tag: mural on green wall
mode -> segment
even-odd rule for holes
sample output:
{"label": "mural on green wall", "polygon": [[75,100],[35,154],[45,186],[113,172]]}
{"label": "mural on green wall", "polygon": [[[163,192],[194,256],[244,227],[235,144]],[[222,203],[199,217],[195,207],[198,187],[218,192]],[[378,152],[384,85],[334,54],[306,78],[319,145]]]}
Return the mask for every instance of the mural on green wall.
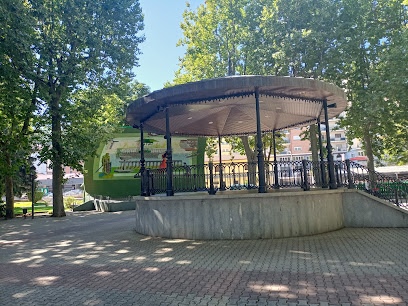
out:
{"label": "mural on green wall", "polygon": [[[135,173],[138,173],[140,169],[141,147],[141,139],[139,134],[131,136],[128,134],[125,136],[117,137],[108,142],[103,148],[99,158],[98,171],[96,171],[94,179],[112,179],[122,177],[133,177]],[[153,169],[158,168],[166,168],[166,159],[165,155],[166,149],[166,141],[163,136],[146,134],[144,141],[145,167]],[[172,142],[173,163],[176,165],[189,165],[193,164],[193,158],[197,156],[198,146],[198,138],[179,138],[173,137]]]}
{"label": "mural on green wall", "polygon": [[[140,195],[140,177],[134,177],[135,173],[138,173],[140,169],[140,134],[139,130],[131,128],[123,128],[121,133],[115,134],[112,140],[100,145],[95,157],[92,157],[85,161],[84,170],[84,184],[86,193],[92,196],[108,196],[111,198],[122,198],[130,196]],[[173,160],[176,164],[183,165],[192,165],[204,163],[205,138],[183,137],[172,137]],[[166,150],[166,141],[162,135],[158,135],[146,133],[144,136],[146,167],[151,168],[158,168],[166,166],[166,161],[163,155]]]}

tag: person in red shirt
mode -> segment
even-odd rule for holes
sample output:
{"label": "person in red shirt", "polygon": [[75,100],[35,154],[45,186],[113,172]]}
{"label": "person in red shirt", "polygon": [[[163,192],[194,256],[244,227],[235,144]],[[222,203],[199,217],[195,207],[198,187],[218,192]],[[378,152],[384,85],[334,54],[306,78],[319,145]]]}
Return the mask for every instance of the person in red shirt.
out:
{"label": "person in red shirt", "polygon": [[164,169],[167,168],[167,161],[166,163],[167,157],[167,152],[165,152],[162,156],[163,159],[159,167],[160,169]]}

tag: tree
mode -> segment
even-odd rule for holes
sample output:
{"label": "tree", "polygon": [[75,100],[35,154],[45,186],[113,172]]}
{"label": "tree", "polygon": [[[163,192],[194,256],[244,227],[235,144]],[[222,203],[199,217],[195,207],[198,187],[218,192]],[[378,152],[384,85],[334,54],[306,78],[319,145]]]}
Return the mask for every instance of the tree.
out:
{"label": "tree", "polygon": [[[254,152],[254,156],[252,159],[253,163],[257,161],[256,156],[257,158],[256,151],[256,136],[246,136],[248,141],[242,141],[242,137],[229,137],[227,140],[231,146],[233,151],[235,151],[243,155],[249,150],[244,148],[247,142],[250,147],[249,149]],[[273,133],[266,133],[262,135],[262,139],[264,152],[264,158],[265,162],[270,162],[274,151],[273,144]],[[276,151],[277,153],[282,152],[285,148],[285,141],[281,133],[277,132],[275,136]]]}
{"label": "tree", "polygon": [[18,178],[18,167],[26,161],[29,149],[29,137],[32,132],[32,120],[37,102],[36,96],[38,89],[38,85],[34,80],[37,71],[34,65],[34,57],[31,50],[34,32],[32,28],[33,19],[27,2],[19,1],[4,0],[0,4],[0,124],[0,168],[6,196],[6,216],[10,218],[14,217],[14,191],[17,187],[13,179]]}
{"label": "tree", "polygon": [[[241,136],[239,137],[230,137],[226,138],[227,142],[231,145],[231,149],[241,154],[242,155],[246,155],[248,163],[249,183],[250,184],[256,185],[256,177],[257,155],[256,140],[256,136]],[[266,133],[262,135],[262,139],[264,152],[264,162],[270,162],[274,150],[273,145],[273,133]],[[276,133],[275,137],[276,151],[278,153],[284,150],[284,144],[285,142],[281,133]]]}
{"label": "tree", "polygon": [[[243,1],[226,0],[222,1],[207,1],[195,12],[187,8],[182,25],[184,37],[179,43],[187,47],[187,52],[180,62],[180,69],[176,75],[176,83],[233,74],[270,74],[309,77],[334,83],[347,90],[348,99],[352,103],[342,124],[347,128],[347,135],[349,139],[357,138],[362,139],[369,161],[368,166],[369,170],[374,170],[374,155],[380,156],[385,149],[394,154],[402,154],[407,142],[401,140],[405,134],[407,117],[403,107],[394,107],[402,104],[405,98],[400,96],[394,98],[391,89],[396,87],[385,86],[383,76],[396,86],[396,79],[386,76],[386,72],[395,70],[405,74],[405,64],[391,54],[403,57],[406,44],[403,33],[407,23],[407,2],[400,0],[344,0],[340,1],[326,0],[279,0],[273,1],[251,0]],[[246,155],[250,161],[255,154],[246,142]],[[400,92],[406,92],[401,85],[406,80],[401,76],[398,87]],[[315,144],[311,149],[316,157],[317,150]],[[400,146],[396,147],[394,139],[399,139]],[[397,68],[392,66],[391,62],[399,63]],[[383,87],[390,88],[388,92],[384,92]]]}
{"label": "tree", "polygon": [[218,148],[218,142],[216,138],[211,137],[207,137],[206,139],[206,143],[205,152],[209,160],[213,161],[213,155],[217,152]]}
{"label": "tree", "polygon": [[[180,59],[180,68],[173,83],[178,84],[208,78],[222,77],[227,75],[244,74],[250,69],[246,64],[245,59],[250,59],[249,54],[255,49],[244,46],[252,40],[252,35],[248,28],[258,27],[249,20],[254,16],[248,13],[254,11],[253,2],[246,0],[225,0],[219,1],[211,0],[202,5],[195,11],[191,10],[189,5],[183,15],[184,21],[181,25],[184,37],[180,40],[179,44],[188,47],[184,57]],[[243,144],[249,164],[252,165],[255,160],[256,153],[250,149],[247,135],[240,138]],[[259,16],[262,8],[258,5]],[[237,140],[238,138],[231,138]]]}
{"label": "tree", "polygon": [[406,20],[406,8],[401,7],[402,1],[385,0],[376,2],[364,0],[354,2],[345,1],[344,10],[339,17],[342,24],[342,37],[338,36],[338,51],[344,67],[339,75],[337,81],[342,82],[347,89],[349,99],[352,103],[342,124],[347,128],[347,135],[349,139],[358,138],[362,139],[368,160],[368,168],[374,171],[374,155],[380,157],[385,148],[386,144],[383,140],[384,132],[392,123],[391,109],[386,96],[381,92],[385,81],[375,82],[375,76],[384,62],[381,56],[390,46],[390,38],[397,32],[401,31],[402,20]]}
{"label": "tree", "polygon": [[108,129],[112,126],[107,121],[116,98],[112,95],[119,86],[129,80],[130,71],[137,63],[138,46],[144,39],[138,32],[143,29],[143,18],[139,2],[135,0],[102,1],[68,0],[55,1],[51,0],[37,1],[30,1],[32,14],[35,18],[35,31],[37,35],[33,48],[39,70],[38,82],[41,90],[42,110],[42,120],[39,124],[42,128],[41,142],[42,146],[41,159],[50,159],[53,172],[53,217],[65,216],[62,193],[63,165],[79,167],[79,162],[94,152],[105,131],[101,127]]}
{"label": "tree", "polygon": [[[262,45],[264,48],[272,50],[272,52],[264,51],[268,56],[265,60],[274,65],[275,69],[274,74],[307,77],[318,79],[324,79],[323,75],[327,73],[330,61],[333,61],[331,54],[337,22],[336,18],[340,1],[324,0],[278,0],[266,2],[260,26],[264,29],[264,38],[266,43]],[[326,32],[325,29],[332,29]]]}
{"label": "tree", "polygon": [[379,94],[377,99],[382,99],[381,103],[385,106],[382,121],[387,121],[390,123],[385,125],[382,132],[382,141],[384,142],[385,152],[394,163],[408,163],[408,71],[405,66],[408,61],[408,32],[407,21],[405,21],[401,30],[396,32],[390,39],[389,47],[380,55],[381,62],[377,70],[372,72],[371,76]]}
{"label": "tree", "polygon": [[241,56],[240,48],[243,33],[245,29],[242,23],[244,13],[242,9],[248,1],[246,0],[223,0],[219,1],[211,0],[200,6],[196,12],[190,9],[189,3],[183,15],[185,21],[180,24],[183,31],[183,37],[178,44],[188,47],[184,57],[180,59],[180,69],[176,74],[176,79],[173,81],[178,84],[186,82],[235,74],[240,64]]}
{"label": "tree", "polygon": [[[265,12],[262,26],[272,30],[266,38],[278,53],[273,54],[280,59],[282,69],[276,72],[286,74],[288,68],[289,75],[317,78],[334,83],[346,89],[351,105],[342,123],[347,129],[347,135],[349,139],[357,138],[362,139],[369,161],[368,166],[370,170],[374,170],[374,155],[380,156],[387,145],[385,134],[399,134],[389,129],[390,125],[405,127],[403,116],[391,116],[392,109],[387,97],[380,89],[385,88],[384,79],[379,79],[378,69],[388,61],[384,54],[392,45],[392,38],[398,34],[406,23],[407,8],[403,5],[401,0],[383,0],[379,1],[363,0],[352,1],[310,0],[302,1],[296,0],[269,2]],[[390,124],[391,117],[395,119],[394,124]],[[321,29],[331,29],[326,31]]]}
{"label": "tree", "polygon": [[[265,47],[273,51],[269,52],[269,61],[275,68],[275,75],[286,75],[326,80],[330,80],[331,67],[332,63],[337,58],[332,58],[332,51],[335,40],[334,34],[337,24],[336,15],[339,10],[339,2],[328,0],[308,0],[304,1],[294,0],[280,0],[267,3],[262,17],[261,27],[269,30],[265,30]],[[308,129],[307,134],[311,143],[312,161],[318,162],[317,129],[316,125],[311,125]],[[322,31],[322,29],[332,29],[332,31]],[[268,53],[266,49],[264,53]]]}
{"label": "tree", "polygon": [[[44,194],[42,191],[35,191],[34,194],[34,201],[35,205],[37,203],[43,198]],[[33,201],[32,197],[31,192],[28,192],[27,194],[28,200],[32,202]]]}
{"label": "tree", "polygon": [[[26,193],[31,190],[31,180],[28,168],[29,169],[31,165],[29,159],[28,160],[25,158],[28,153],[27,151],[21,151],[14,156],[12,163],[12,167],[14,170],[11,177],[13,182],[12,187],[11,193],[13,194],[13,200],[15,195],[21,197],[23,193]],[[0,176],[0,196],[3,196],[5,193],[5,176],[3,172]],[[7,216],[8,218],[12,218],[13,216],[12,214]],[[14,205],[13,208],[14,211]]]}

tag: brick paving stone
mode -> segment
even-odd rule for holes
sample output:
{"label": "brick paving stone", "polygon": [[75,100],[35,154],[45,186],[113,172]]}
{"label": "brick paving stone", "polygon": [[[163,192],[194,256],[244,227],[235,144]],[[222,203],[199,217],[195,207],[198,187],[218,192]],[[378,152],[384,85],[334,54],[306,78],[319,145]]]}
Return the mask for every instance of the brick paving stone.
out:
{"label": "brick paving stone", "polygon": [[104,213],[86,212],[71,214],[61,219],[47,218],[0,220],[0,287],[1,305],[322,305],[405,305],[408,300],[408,229],[345,229],[321,235],[299,238],[244,241],[195,241],[176,239],[165,239],[142,236],[133,231],[134,212]]}

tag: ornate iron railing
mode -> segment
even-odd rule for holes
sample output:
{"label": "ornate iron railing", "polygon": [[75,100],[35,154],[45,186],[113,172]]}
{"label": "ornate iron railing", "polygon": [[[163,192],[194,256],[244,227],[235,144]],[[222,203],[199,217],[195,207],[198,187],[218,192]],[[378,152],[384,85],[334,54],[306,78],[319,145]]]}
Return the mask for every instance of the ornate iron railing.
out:
{"label": "ornate iron railing", "polygon": [[[210,163],[202,165],[187,165],[173,164],[173,192],[186,192],[207,191],[213,195],[216,191],[252,189],[258,188],[259,183],[258,166],[256,162],[236,162],[216,164]],[[369,171],[365,166],[349,161],[341,162],[337,161],[333,163],[334,171],[334,186],[339,188],[343,187],[362,190],[399,206],[408,208],[408,180],[399,179],[387,176],[374,171]],[[287,161],[265,162],[265,180],[267,189],[292,188],[301,188],[305,190],[312,188],[327,188],[329,185],[328,162],[315,162],[304,160],[301,161]],[[166,169],[151,169],[147,168],[143,176],[145,183],[144,194],[158,194],[166,192],[167,184],[167,174]]]}
{"label": "ornate iron railing", "polygon": [[394,178],[374,171],[370,171],[365,167],[357,163],[350,162],[350,171],[348,180],[349,188],[359,189],[390,202],[400,207],[407,208],[408,210],[408,180]]}

